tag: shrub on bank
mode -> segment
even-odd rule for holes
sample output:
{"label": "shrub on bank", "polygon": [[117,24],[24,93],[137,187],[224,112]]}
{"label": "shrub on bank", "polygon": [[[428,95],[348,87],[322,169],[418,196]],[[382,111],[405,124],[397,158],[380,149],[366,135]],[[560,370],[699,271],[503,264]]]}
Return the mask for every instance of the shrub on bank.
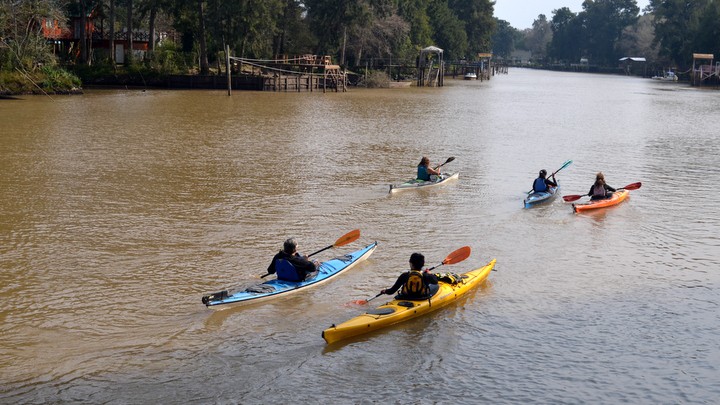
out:
{"label": "shrub on bank", "polygon": [[367,74],[359,81],[358,86],[362,87],[373,88],[390,88],[390,78],[385,71],[371,71]]}
{"label": "shrub on bank", "polygon": [[4,70],[0,71],[0,94],[6,95],[29,94],[62,94],[77,93],[81,92],[81,82],[79,78],[66,70],[53,66],[45,66],[33,72],[14,71]]}

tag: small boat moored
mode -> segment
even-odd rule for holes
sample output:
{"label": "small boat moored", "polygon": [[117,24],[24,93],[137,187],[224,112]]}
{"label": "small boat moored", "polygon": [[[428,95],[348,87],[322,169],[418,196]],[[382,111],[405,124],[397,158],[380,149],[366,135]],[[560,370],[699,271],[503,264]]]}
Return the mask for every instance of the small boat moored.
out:
{"label": "small boat moored", "polygon": [[664,72],[663,76],[659,76],[657,75],[652,77],[653,81],[654,80],[669,82],[677,82],[678,80],[678,76],[672,70],[668,70],[670,71]]}

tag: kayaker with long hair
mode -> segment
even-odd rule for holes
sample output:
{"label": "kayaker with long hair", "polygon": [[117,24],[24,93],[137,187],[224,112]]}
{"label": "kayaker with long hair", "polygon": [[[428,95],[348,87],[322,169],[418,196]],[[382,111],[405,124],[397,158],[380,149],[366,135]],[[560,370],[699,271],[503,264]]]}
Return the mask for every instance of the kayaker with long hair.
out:
{"label": "kayaker with long hair", "polygon": [[589,192],[587,195],[591,197],[591,200],[599,200],[604,199],[611,198],[616,189],[606,184],[603,172],[597,172],[595,183],[591,187]]}
{"label": "kayaker with long hair", "polygon": [[277,273],[277,278],[280,280],[297,282],[305,280],[312,273],[316,272],[319,262],[315,261],[310,261],[307,256],[303,256],[297,252],[297,244],[294,239],[290,238],[283,243],[283,250],[279,251],[273,258],[267,270],[268,275]]}
{"label": "kayaker with long hair", "polygon": [[426,260],[423,255],[419,253],[413,253],[409,260],[410,266],[410,270],[401,274],[393,286],[388,289],[384,289],[379,293],[389,295],[393,294],[399,289],[401,289],[399,296],[403,299],[426,299],[432,296],[438,289],[438,280],[436,275],[431,273],[427,270],[423,271],[422,269]]}
{"label": "kayaker with long hair", "polygon": [[545,169],[540,170],[538,178],[535,179],[533,183],[533,192],[543,192],[548,191],[549,187],[557,187],[557,184],[555,180],[554,175],[552,176],[553,180],[551,180],[546,178],[547,172]]}
{"label": "kayaker with long hair", "polygon": [[417,167],[417,179],[419,180],[428,181],[432,180],[431,176],[438,176],[442,173],[437,169],[430,167],[430,162],[429,158],[424,156],[421,160]]}

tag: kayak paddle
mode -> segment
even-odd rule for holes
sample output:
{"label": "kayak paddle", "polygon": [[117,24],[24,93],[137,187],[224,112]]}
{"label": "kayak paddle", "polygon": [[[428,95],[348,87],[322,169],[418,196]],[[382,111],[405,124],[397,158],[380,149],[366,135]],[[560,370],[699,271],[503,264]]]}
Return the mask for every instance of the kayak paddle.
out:
{"label": "kayak paddle", "polygon": [[366,300],[361,300],[351,301],[352,304],[360,305],[364,305],[376,298],[384,294],[381,292],[375,296]]}
{"label": "kayak paddle", "polygon": [[[471,252],[471,248],[467,245],[456,250],[451,253],[438,265],[430,268],[425,271],[430,271],[434,269],[443,265],[450,264],[455,264],[463,261],[468,258]],[[370,301],[384,294],[382,292],[369,299],[365,300],[360,300],[352,301],[352,303],[359,305],[365,305]]]}
{"label": "kayak paddle", "polygon": [[[641,182],[635,182],[637,183],[633,183],[629,184],[624,187],[617,189],[617,191],[625,189],[626,190],[636,190],[640,188],[641,188],[642,184]],[[587,194],[583,194],[585,195],[569,195],[563,196],[563,200],[566,202],[570,202],[575,201],[583,197],[587,196]]]}
{"label": "kayak paddle", "polygon": [[[564,162],[561,167],[554,172],[549,176],[545,177],[547,178],[551,178],[560,171],[570,165],[574,161],[570,160],[568,160]],[[529,194],[530,194],[534,192],[534,190],[531,190],[526,193]]]}
{"label": "kayak paddle", "polygon": [[435,167],[435,170],[439,170],[438,169],[446,164],[451,162],[455,160],[455,157],[449,157],[445,162]]}
{"label": "kayak paddle", "polygon": [[[310,257],[331,248],[343,246],[352,242],[356,241],[360,236],[360,229],[356,229],[351,231],[337,239],[334,244],[328,246],[310,254],[306,257]],[[269,273],[260,276],[263,278],[271,274]]]}

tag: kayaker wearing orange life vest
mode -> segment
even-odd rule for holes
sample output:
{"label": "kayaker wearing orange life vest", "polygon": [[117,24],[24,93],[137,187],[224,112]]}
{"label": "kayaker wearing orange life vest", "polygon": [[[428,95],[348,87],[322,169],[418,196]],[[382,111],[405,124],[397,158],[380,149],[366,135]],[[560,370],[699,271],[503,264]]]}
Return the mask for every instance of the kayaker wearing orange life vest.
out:
{"label": "kayaker wearing orange life vest", "polygon": [[388,289],[384,289],[379,293],[390,295],[394,293],[402,287],[400,294],[400,298],[405,299],[425,299],[430,297],[433,293],[437,291],[438,285],[438,280],[436,275],[429,272],[428,270],[422,271],[425,262],[424,255],[417,253],[413,253],[409,260],[410,266],[410,270],[401,274],[393,286]]}
{"label": "kayaker wearing orange life vest", "polygon": [[589,192],[587,195],[591,197],[591,200],[597,200],[611,198],[616,189],[606,184],[605,181],[604,174],[601,172],[597,172],[595,183],[591,187]]}
{"label": "kayaker wearing orange life vest", "polygon": [[546,178],[547,173],[548,172],[544,169],[539,172],[539,177],[534,180],[533,185],[533,192],[543,192],[548,191],[550,186],[557,187],[557,183],[554,181],[554,174],[552,180]]}

